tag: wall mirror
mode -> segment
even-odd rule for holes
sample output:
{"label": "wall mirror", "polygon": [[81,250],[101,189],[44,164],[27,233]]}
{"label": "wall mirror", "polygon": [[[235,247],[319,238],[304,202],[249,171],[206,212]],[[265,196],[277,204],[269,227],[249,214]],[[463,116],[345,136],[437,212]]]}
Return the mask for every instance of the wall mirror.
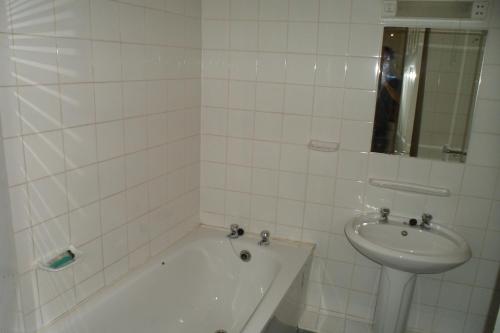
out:
{"label": "wall mirror", "polygon": [[422,28],[385,27],[383,36],[376,107],[371,151],[390,154],[399,154],[425,158],[464,162],[467,155],[469,135],[482,62],[486,31],[434,29]]}

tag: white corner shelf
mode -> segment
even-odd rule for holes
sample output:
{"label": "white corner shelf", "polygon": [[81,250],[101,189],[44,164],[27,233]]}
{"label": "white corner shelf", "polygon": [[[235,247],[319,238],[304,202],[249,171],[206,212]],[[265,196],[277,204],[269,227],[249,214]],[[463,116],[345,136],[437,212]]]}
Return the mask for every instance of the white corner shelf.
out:
{"label": "white corner shelf", "polygon": [[450,190],[446,188],[430,186],[412,183],[399,181],[389,180],[384,179],[370,178],[369,183],[373,186],[383,188],[396,190],[406,192],[428,195],[443,197],[448,197],[451,195]]}

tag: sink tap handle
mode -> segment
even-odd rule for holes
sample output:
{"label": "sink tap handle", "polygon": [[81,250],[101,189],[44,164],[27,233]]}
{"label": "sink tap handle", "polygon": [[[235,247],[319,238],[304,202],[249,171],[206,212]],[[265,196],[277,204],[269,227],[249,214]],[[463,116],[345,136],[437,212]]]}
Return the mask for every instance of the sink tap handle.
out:
{"label": "sink tap handle", "polygon": [[379,209],[379,212],[381,217],[381,221],[387,221],[390,214],[390,209],[386,207],[383,207]]}

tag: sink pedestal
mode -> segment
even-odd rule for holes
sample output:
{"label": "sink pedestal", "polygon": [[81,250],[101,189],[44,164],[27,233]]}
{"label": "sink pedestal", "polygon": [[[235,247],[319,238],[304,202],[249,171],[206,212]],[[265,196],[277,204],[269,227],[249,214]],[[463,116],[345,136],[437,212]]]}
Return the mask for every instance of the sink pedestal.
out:
{"label": "sink pedestal", "polygon": [[383,266],[381,273],[375,312],[374,325],[374,333],[402,333],[405,331],[416,279],[416,274],[402,271]]}

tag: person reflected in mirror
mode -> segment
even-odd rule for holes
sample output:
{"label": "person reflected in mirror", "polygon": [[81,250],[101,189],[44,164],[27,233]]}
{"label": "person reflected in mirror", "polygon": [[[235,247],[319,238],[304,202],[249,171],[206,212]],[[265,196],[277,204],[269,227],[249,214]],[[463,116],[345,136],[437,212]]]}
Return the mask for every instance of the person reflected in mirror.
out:
{"label": "person reflected in mirror", "polygon": [[397,74],[395,60],[395,54],[393,49],[387,46],[383,46],[380,68],[381,68],[376,108],[374,130],[371,150],[374,152],[387,153],[393,153],[399,108],[401,95],[401,79]]}

